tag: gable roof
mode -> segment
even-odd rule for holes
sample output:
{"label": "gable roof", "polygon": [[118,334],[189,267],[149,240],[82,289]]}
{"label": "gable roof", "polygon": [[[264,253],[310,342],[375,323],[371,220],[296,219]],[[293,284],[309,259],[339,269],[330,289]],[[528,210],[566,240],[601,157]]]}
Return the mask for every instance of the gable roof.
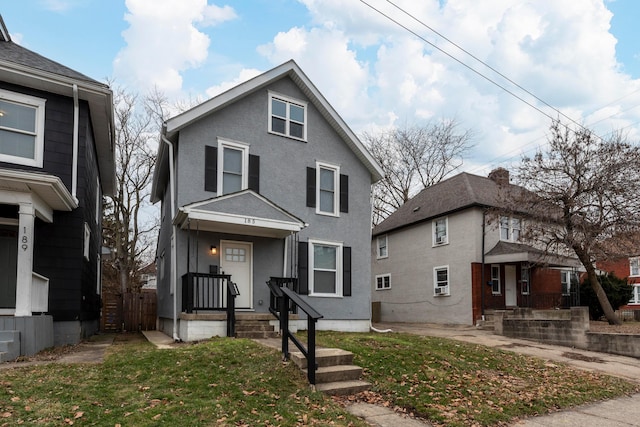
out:
{"label": "gable roof", "polygon": [[114,151],[114,124],[112,92],[108,86],[72,69],[47,58],[17,44],[12,41],[6,26],[0,14],[0,81],[69,97],[73,97],[76,90],[78,98],[88,102],[94,131],[101,180],[105,194],[111,194],[114,188],[115,174]]}
{"label": "gable roof", "polygon": [[[496,207],[501,186],[489,178],[463,172],[424,189],[388,217],[384,221],[374,228],[372,234],[375,236],[418,223],[429,220],[471,207]],[[512,188],[517,186],[510,184],[506,184]]]}
{"label": "gable roof", "polygon": [[[165,136],[170,140],[174,141],[179,131],[206,116],[224,108],[229,105],[285,77],[289,77],[300,89],[343,140],[370,172],[373,182],[380,180],[383,175],[383,171],[369,151],[328,102],[294,60],[290,60],[268,71],[234,87],[166,121]],[[164,173],[167,166],[167,149],[166,144],[160,144],[153,186],[152,196],[159,200],[160,195],[157,182]]]}

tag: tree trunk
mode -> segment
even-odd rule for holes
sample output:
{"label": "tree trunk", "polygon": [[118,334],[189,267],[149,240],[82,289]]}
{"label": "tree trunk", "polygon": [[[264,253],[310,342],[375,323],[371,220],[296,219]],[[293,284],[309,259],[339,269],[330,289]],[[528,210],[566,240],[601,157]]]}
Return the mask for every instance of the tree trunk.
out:
{"label": "tree trunk", "polygon": [[593,265],[585,254],[576,252],[578,257],[585,268],[588,276],[587,279],[592,288],[596,294],[596,295],[607,320],[612,325],[618,325],[622,324],[621,320],[616,316],[614,311],[603,288],[598,279]]}

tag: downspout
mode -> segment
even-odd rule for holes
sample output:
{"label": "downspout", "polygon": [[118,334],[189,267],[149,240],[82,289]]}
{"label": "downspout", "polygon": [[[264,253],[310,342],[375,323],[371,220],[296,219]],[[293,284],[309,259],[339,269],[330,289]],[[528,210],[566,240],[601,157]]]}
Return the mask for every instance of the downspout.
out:
{"label": "downspout", "polygon": [[485,289],[484,291],[485,281],[485,235],[486,213],[486,209],[484,209],[482,219],[482,227],[481,260],[481,282],[480,286],[481,298],[481,318],[484,322],[485,318],[485,311],[484,313],[485,306],[484,302],[485,296],[484,298]]}
{"label": "downspout", "polygon": [[160,136],[162,140],[169,148],[169,180],[170,192],[171,214],[172,227],[171,242],[171,267],[170,288],[173,289],[173,337],[174,341],[180,341],[177,328],[177,282],[176,278],[177,272],[176,240],[177,231],[177,227],[174,223],[175,215],[175,193],[174,186],[175,180],[173,143],[166,138],[164,134]]}
{"label": "downspout", "polygon": [[79,140],[79,111],[78,88],[77,84],[73,84],[73,100],[74,104],[73,115],[73,124],[72,157],[72,176],[71,191],[73,198],[77,201],[78,162]]}

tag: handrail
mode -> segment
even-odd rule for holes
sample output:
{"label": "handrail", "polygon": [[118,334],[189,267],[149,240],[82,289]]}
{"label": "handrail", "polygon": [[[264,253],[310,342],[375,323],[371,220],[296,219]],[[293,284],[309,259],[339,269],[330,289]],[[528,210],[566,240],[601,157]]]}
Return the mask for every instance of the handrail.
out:
{"label": "handrail", "polygon": [[[310,384],[315,385],[316,381],[315,376],[318,367],[316,361],[315,325],[318,319],[324,317],[319,313],[305,301],[296,293],[286,287],[280,287],[274,281],[270,280],[267,284],[272,293],[276,298],[278,302],[278,314],[272,310],[270,311],[280,320],[280,328],[282,339],[282,351],[284,360],[289,360],[290,356],[288,345],[289,338],[307,359],[307,374]],[[289,329],[289,308],[291,303],[303,310],[307,315],[307,349]]]}
{"label": "handrail", "polygon": [[235,300],[238,295],[240,295],[237,285],[229,280],[227,280],[227,337],[235,337],[235,325],[236,321],[235,312]]}

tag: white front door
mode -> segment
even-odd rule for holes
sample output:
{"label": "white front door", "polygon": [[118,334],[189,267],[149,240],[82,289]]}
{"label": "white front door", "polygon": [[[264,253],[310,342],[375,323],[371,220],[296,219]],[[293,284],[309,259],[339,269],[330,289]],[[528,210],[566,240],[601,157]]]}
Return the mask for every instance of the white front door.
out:
{"label": "white front door", "polygon": [[517,290],[516,271],[516,267],[513,265],[505,265],[505,305],[508,307],[513,307],[517,306]]}
{"label": "white front door", "polygon": [[13,313],[16,307],[16,292],[17,270],[18,239],[17,226],[0,225],[0,272],[0,310],[0,314],[6,314]]}
{"label": "white front door", "polygon": [[226,241],[221,241],[221,254],[220,261],[222,273],[231,275],[231,281],[237,284],[240,295],[236,298],[235,307],[241,309],[252,309],[252,282],[253,274],[252,251],[252,243],[248,242]]}

